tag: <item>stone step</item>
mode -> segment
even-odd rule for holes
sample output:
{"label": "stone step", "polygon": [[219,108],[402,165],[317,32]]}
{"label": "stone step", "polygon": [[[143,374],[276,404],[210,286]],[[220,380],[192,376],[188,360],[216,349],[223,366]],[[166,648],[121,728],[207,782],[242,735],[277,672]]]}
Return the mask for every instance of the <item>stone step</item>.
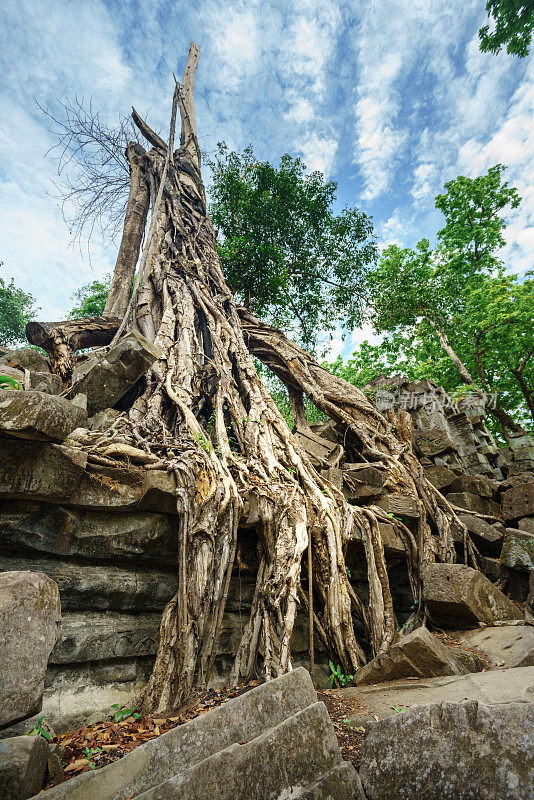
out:
{"label": "stone step", "polygon": [[[286,719],[277,726],[248,742],[235,744],[207,758],[140,795],[138,800],[230,800],[269,800],[273,798],[302,796],[306,789],[314,786],[313,798],[328,798],[326,787],[320,792],[321,778],[331,775],[331,770],[342,763],[336,737],[324,704],[318,702]],[[344,793],[340,782],[336,786],[335,797],[339,800],[353,800],[358,779],[353,769],[353,780],[346,783]]]}
{"label": "stone step", "polygon": [[144,744],[117,761],[99,770],[78,776],[49,790],[40,796],[44,800],[122,800],[130,795],[142,793],[171,778],[180,770],[185,770],[202,760],[240,742],[249,742],[317,701],[317,697],[309,674],[301,668],[270,682],[261,685],[219,707]]}

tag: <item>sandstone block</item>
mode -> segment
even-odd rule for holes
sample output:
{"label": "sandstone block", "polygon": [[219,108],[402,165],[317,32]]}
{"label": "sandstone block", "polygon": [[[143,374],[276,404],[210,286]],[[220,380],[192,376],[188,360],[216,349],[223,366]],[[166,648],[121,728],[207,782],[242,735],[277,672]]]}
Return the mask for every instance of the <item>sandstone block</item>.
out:
{"label": "sandstone block", "polygon": [[472,511],[486,515],[499,516],[501,512],[500,506],[493,501],[485,497],[481,497],[470,492],[464,491],[465,492],[451,493],[447,494],[447,500],[453,505],[467,511]]}
{"label": "sandstone block", "polygon": [[534,515],[534,481],[527,483],[521,483],[503,493],[501,498],[503,515],[505,520],[512,520],[527,516]]}
{"label": "sandstone block", "polygon": [[425,476],[440,492],[449,488],[457,476],[453,471],[442,465],[434,465],[424,469]]}
{"label": "sandstone block", "polygon": [[534,534],[534,516],[529,517],[520,518],[517,524],[518,529],[529,533]]}
{"label": "sandstone block", "polygon": [[501,563],[510,568],[529,571],[534,569],[534,535],[523,531],[510,528],[507,528],[505,533],[503,546],[501,554]]}
{"label": "sandstone block", "polygon": [[483,555],[498,556],[501,551],[504,531],[497,527],[491,525],[482,518],[471,515],[458,513],[458,518],[466,525],[467,529],[472,536],[476,545]]}
{"label": "sandstone block", "polygon": [[420,515],[420,511],[419,502],[411,496],[406,494],[398,494],[394,493],[383,496],[375,504],[395,516],[417,519]]}
{"label": "sandstone block", "polygon": [[64,614],[59,638],[50,656],[50,664],[61,664],[114,659],[156,654],[158,645],[161,614],[138,614],[132,615],[109,612],[105,613],[87,612]]}
{"label": "sandstone block", "polygon": [[3,800],[26,800],[39,792],[44,786],[49,754],[49,746],[41,736],[18,736],[0,741],[0,795]]}
{"label": "sandstone block", "polygon": [[425,565],[422,570],[423,586],[423,597],[429,616],[435,624],[448,628],[468,628],[479,622],[489,623],[500,620],[511,619],[522,619],[523,616],[518,607],[493,585],[482,573],[462,564],[453,564],[437,563]]}
{"label": "sandstone block", "polygon": [[502,667],[509,668],[534,666],[534,627],[527,625],[517,626],[497,626],[458,632],[457,637],[459,641],[483,653],[493,667]]}
{"label": "sandstone block", "polygon": [[44,687],[44,678],[49,656],[57,640],[61,614],[59,592],[55,582],[42,573],[28,572],[8,572],[0,574],[0,640],[2,644],[0,651],[0,727],[35,713],[41,706]]}
{"label": "sandstone block", "polygon": [[24,391],[0,390],[0,432],[24,439],[33,439],[42,441],[63,442],[75,428],[83,426],[87,420],[87,416],[83,409],[78,408],[64,398],[55,396],[34,390]]}

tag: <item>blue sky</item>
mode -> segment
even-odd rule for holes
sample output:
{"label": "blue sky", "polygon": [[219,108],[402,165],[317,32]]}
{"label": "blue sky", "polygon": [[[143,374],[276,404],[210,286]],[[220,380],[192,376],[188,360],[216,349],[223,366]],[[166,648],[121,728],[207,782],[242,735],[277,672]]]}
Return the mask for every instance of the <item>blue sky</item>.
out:
{"label": "blue sky", "polygon": [[[534,60],[479,53],[477,31],[485,19],[484,0],[365,0],[346,2],[339,0],[219,1],[209,0],[105,2],[101,0],[4,0],[4,22],[0,31],[2,76],[0,135],[0,261],[5,262],[1,274],[36,296],[42,319],[61,319],[71,304],[71,295],[79,286],[112,270],[117,248],[93,241],[91,261],[74,245],[54,196],[55,161],[44,154],[54,142],[35,101],[54,111],[58,98],[89,97],[110,124],[133,105],[139,110],[149,109],[152,125],[167,127],[173,85],[172,72],[181,75],[190,40],[195,39],[201,51],[196,88],[198,130],[202,149],[210,151],[219,139],[238,149],[252,142],[260,157],[275,161],[285,152],[301,156],[307,164],[339,182],[339,205],[354,204],[372,215],[382,245],[393,242],[410,246],[424,236],[432,239],[441,223],[432,201],[446,181],[460,174],[476,176],[498,161],[509,166],[507,177],[518,188],[524,202],[510,218],[504,257],[512,270],[522,272],[532,267],[534,251]],[[334,341],[333,355],[343,348],[347,354],[368,330]]]}

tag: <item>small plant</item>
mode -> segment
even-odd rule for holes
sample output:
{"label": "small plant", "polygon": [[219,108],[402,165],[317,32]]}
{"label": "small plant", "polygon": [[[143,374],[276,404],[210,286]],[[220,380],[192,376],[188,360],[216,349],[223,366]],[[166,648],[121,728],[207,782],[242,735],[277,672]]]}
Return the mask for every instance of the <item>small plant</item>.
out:
{"label": "small plant", "polygon": [[50,741],[52,739],[52,735],[43,726],[43,722],[46,716],[42,715],[38,720],[34,728],[30,731],[28,735],[38,735],[43,737],[46,741]]}
{"label": "small plant", "polygon": [[136,707],[132,706],[131,708],[121,708],[119,704],[114,704],[110,707],[116,709],[114,713],[116,723],[117,722],[122,721],[130,717],[130,716],[137,720],[141,718],[141,714],[136,711]]}
{"label": "small plant", "polygon": [[96,769],[96,765],[94,764],[92,759],[97,755],[102,752],[102,748],[93,748],[85,747],[83,751],[84,756],[87,760],[89,764],[90,769],[92,770]]}
{"label": "small plant", "polygon": [[334,666],[333,662],[329,660],[329,664],[331,672],[329,679],[332,686],[337,682],[343,687],[347,686],[353,679],[354,677],[352,674],[347,676],[342,673],[340,665]]}
{"label": "small plant", "polygon": [[0,374],[0,389],[5,389],[22,390],[22,387],[18,381],[12,377],[4,374]]}
{"label": "small plant", "polygon": [[351,572],[349,568],[347,566],[346,568],[346,573],[349,579],[350,577],[351,579]]}
{"label": "small plant", "polygon": [[402,707],[402,708],[396,705],[393,706],[393,707],[396,712],[399,713],[403,713],[407,710],[406,709]]}
{"label": "small plant", "polygon": [[351,724],[350,726],[350,721],[347,717],[343,720],[343,724],[347,730],[350,730]]}

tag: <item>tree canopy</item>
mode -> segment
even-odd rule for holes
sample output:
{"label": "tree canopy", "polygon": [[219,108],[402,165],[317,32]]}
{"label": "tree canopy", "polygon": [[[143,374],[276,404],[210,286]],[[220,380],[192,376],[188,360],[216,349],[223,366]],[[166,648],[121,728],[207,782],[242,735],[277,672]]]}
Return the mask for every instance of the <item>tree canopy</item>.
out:
{"label": "tree canopy", "polygon": [[[0,346],[10,346],[25,341],[25,327],[28,321],[33,318],[37,310],[34,305],[35,301],[32,295],[16,287],[13,278],[8,282],[0,276]],[[4,266],[0,261],[0,267]]]}
{"label": "tree canopy", "polygon": [[480,43],[480,51],[498,53],[505,44],[508,54],[524,57],[528,55],[534,23],[534,2],[530,0],[489,0],[486,4],[486,11],[495,24],[491,31],[489,25],[482,27],[479,32]]}
{"label": "tree canopy", "polygon": [[106,276],[101,280],[95,280],[82,286],[74,293],[73,298],[76,304],[69,313],[68,317],[73,318],[93,316],[101,316],[103,312],[109,292],[111,280],[111,276]]}
{"label": "tree canopy", "polygon": [[504,246],[505,213],[517,207],[520,201],[517,191],[503,180],[504,166],[496,165],[485,175],[473,179],[461,176],[445,185],[445,192],[436,198],[436,206],[445,215],[445,225],[437,234],[437,247],[432,249],[428,240],[423,240],[413,249],[392,245],[383,252],[378,268],[368,276],[372,322],[376,331],[388,335],[380,345],[373,346],[365,342],[345,366],[338,360],[332,367],[338,374],[362,385],[380,374],[404,373],[413,378],[431,377],[451,391],[462,385],[472,385],[498,402],[488,408],[504,427],[513,429],[515,420],[525,423],[534,415],[532,396],[534,372],[534,333],[531,325],[534,308],[534,284],[528,275],[522,283],[515,275],[505,273],[498,251]]}
{"label": "tree canopy", "polygon": [[211,216],[222,237],[218,247],[227,281],[236,294],[236,298],[263,319],[296,335],[307,348],[314,349],[319,331],[333,331],[339,323],[351,329],[360,320],[367,272],[377,257],[377,248],[371,220],[366,214],[355,208],[346,208],[337,215],[333,210],[337,186],[334,181],[326,181],[320,172],[307,173],[302,161],[289,155],[282,156],[278,167],[258,160],[251,146],[240,155],[220,143],[217,155],[212,161]]}

